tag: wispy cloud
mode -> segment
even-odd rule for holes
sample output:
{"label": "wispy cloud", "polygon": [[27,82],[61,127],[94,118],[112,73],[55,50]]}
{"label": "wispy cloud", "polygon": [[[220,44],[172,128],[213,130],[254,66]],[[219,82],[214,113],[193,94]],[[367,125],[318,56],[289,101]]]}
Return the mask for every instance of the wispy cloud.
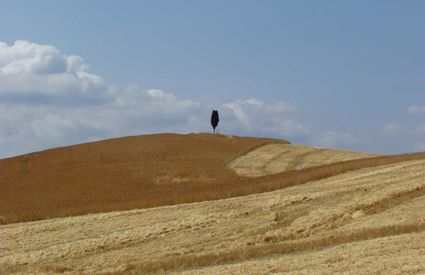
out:
{"label": "wispy cloud", "polygon": [[259,132],[264,135],[275,135],[284,136],[289,138],[303,136],[307,136],[310,132],[310,127],[299,120],[297,108],[294,104],[284,102],[266,103],[256,99],[252,98],[244,100],[237,100],[225,103],[222,105],[224,113],[229,119],[227,123],[233,131],[245,133]]}
{"label": "wispy cloud", "polygon": [[412,105],[407,108],[407,113],[410,115],[414,115],[425,114],[425,106]]}
{"label": "wispy cloud", "polygon": [[387,146],[392,146],[398,148],[398,151],[402,147],[404,152],[424,151],[425,130],[425,123],[419,123],[411,125],[405,125],[398,123],[391,122],[386,124],[379,132],[379,137],[380,135],[382,143],[389,142]]}

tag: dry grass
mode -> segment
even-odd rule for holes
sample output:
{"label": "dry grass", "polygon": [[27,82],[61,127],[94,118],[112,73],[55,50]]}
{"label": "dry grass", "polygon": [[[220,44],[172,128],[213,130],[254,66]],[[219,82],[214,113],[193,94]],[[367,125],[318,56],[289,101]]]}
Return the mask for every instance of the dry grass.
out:
{"label": "dry grass", "polygon": [[[263,274],[279,272],[313,273],[371,272],[425,273],[425,219],[423,213],[425,206],[425,153],[390,156],[369,157],[310,167],[322,163],[363,156],[352,152],[328,151],[316,151],[310,148],[296,148],[297,153],[255,159],[255,152],[278,147],[295,148],[290,146],[269,144],[279,142],[274,140],[204,135],[180,135],[167,134],[125,138],[50,150],[0,161],[0,223],[6,223],[0,227],[0,274],[16,273],[27,274],[63,273],[80,274],[162,273],[169,272],[228,274],[242,273]],[[247,155],[257,164],[249,169],[259,169],[266,174],[284,170],[279,173],[253,178],[239,176],[226,166],[244,159]],[[128,209],[151,208],[53,219],[49,218]],[[42,221],[13,224],[9,223],[39,219]]]}
{"label": "dry grass", "polygon": [[[108,211],[141,208],[203,200],[211,188],[220,182],[239,179],[233,171],[227,168],[225,162],[229,159],[245,152],[251,148],[267,142],[286,142],[276,140],[201,134],[180,135],[174,134],[153,135],[129,137],[60,148],[25,155],[8,159],[0,160],[0,223],[9,223]],[[192,196],[192,192],[197,194]]]}
{"label": "dry grass", "polygon": [[2,223],[10,223],[84,214],[152,207],[226,198],[276,190],[317,180],[366,167],[373,167],[403,161],[425,159],[425,153],[410,154],[397,156],[385,156],[348,161],[296,170],[255,178],[247,178],[239,176],[225,166],[227,161],[238,155],[246,155],[250,148],[255,148],[262,144],[279,141],[274,140],[205,135],[181,135],[167,134],[124,138],[45,151],[10,159],[0,160],[0,183],[2,190],[0,194],[0,214]]}
{"label": "dry grass", "polygon": [[270,143],[254,149],[243,155],[229,162],[228,166],[237,172],[237,174],[244,176],[255,177],[278,173],[293,170],[298,170],[310,167],[350,160],[371,157],[376,157],[377,155],[367,153],[339,150],[327,148],[312,147],[299,145]]}
{"label": "dry grass", "polygon": [[425,273],[425,218],[422,213],[425,206],[425,160],[410,160],[369,168],[360,169],[324,179],[269,192],[228,199],[129,211],[80,216],[0,226],[0,269],[13,273],[32,273],[61,272],[91,274],[100,272],[113,274],[130,273],[136,274],[145,273],[183,272],[194,274],[234,274],[239,273],[264,274],[280,272],[303,273],[365,273],[372,272],[389,273]]}

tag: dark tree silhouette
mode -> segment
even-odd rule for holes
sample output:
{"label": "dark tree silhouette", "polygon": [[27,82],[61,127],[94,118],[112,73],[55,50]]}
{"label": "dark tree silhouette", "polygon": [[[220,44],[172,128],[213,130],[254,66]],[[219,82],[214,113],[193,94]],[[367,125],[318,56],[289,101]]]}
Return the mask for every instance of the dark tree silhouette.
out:
{"label": "dark tree silhouette", "polygon": [[211,119],[211,124],[213,128],[213,133],[215,133],[215,130],[219,122],[219,115],[217,110],[213,110],[212,112]]}

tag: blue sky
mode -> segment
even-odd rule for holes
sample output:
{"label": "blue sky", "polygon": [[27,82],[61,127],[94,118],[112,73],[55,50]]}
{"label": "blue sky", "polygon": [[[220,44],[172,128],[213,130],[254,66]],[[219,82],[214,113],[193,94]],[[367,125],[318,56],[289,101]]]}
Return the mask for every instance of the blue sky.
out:
{"label": "blue sky", "polygon": [[0,80],[0,158],[51,147],[138,133],[210,131],[209,116],[211,108],[219,109],[221,115],[220,130],[227,134],[280,137],[296,143],[387,153],[395,153],[425,150],[425,1],[52,1],[0,1]]}

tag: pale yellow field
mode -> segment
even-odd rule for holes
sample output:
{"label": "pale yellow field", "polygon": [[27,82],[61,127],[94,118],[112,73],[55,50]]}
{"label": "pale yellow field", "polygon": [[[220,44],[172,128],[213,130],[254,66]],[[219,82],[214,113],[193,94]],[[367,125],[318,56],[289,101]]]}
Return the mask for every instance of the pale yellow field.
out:
{"label": "pale yellow field", "polygon": [[327,148],[312,147],[299,145],[271,143],[253,150],[242,156],[230,162],[228,166],[236,171],[240,175],[252,177],[255,177],[282,172],[290,170],[299,170],[304,168],[343,161],[378,156],[373,154],[360,152],[338,150]]}
{"label": "pale yellow field", "polygon": [[235,198],[145,209],[70,217],[0,226],[0,273],[37,273],[60,272],[92,274],[99,273],[123,273],[172,272],[196,274],[204,273],[215,274],[264,274],[284,272],[298,273],[342,273],[361,274],[373,272],[387,274],[425,273],[425,160],[417,160],[370,168],[365,168],[325,179],[266,193],[249,195]]}

